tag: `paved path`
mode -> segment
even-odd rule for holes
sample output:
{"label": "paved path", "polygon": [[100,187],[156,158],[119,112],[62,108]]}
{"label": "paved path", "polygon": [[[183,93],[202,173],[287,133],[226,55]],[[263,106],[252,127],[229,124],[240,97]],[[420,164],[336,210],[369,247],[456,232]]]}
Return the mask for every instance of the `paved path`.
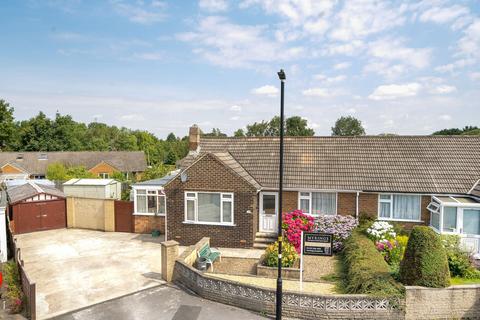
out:
{"label": "paved path", "polygon": [[210,301],[188,293],[176,287],[167,285],[147,289],[143,291],[99,304],[65,315],[54,318],[56,320],[105,320],[109,319],[122,320],[210,320],[252,320],[269,319],[248,311],[234,307]]}

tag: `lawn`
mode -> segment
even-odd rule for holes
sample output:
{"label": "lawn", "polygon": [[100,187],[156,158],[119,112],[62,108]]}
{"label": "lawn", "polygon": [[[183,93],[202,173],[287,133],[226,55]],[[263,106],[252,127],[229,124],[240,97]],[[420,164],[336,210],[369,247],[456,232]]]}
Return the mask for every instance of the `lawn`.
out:
{"label": "lawn", "polygon": [[475,284],[480,284],[480,279],[469,279],[457,277],[452,277],[450,282],[452,286],[453,285],[458,285]]}

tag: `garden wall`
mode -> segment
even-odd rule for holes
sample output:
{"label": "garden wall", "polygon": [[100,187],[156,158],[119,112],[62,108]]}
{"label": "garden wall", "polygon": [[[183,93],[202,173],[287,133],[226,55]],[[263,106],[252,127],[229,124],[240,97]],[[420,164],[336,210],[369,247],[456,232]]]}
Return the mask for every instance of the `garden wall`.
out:
{"label": "garden wall", "polygon": [[480,285],[459,285],[446,288],[437,289],[413,286],[406,286],[406,319],[480,319]]}
{"label": "garden wall", "polygon": [[[175,262],[174,273],[173,277],[174,281],[188,288],[204,298],[262,313],[273,314],[275,310],[275,290],[212,277],[193,268],[193,263],[196,256],[196,250],[208,242],[209,238],[203,238],[197,245],[188,247]],[[295,292],[284,292],[283,299],[283,316],[305,319],[387,319],[391,320],[404,319],[404,312],[392,305],[388,299],[371,297],[366,295],[318,295]]]}

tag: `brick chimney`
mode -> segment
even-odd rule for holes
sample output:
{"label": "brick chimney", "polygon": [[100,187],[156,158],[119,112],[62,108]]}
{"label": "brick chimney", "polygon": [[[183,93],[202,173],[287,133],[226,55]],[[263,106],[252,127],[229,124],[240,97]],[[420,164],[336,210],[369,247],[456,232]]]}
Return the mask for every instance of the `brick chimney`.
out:
{"label": "brick chimney", "polygon": [[200,143],[200,128],[195,124],[189,128],[189,150],[190,152],[194,152],[198,151]]}

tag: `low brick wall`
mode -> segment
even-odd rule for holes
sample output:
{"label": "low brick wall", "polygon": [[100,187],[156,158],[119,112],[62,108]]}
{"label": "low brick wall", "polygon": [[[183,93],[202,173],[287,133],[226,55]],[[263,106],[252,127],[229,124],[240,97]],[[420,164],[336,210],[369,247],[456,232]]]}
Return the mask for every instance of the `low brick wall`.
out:
{"label": "low brick wall", "polygon": [[[277,278],[278,272],[278,268],[276,267],[272,267],[264,266],[258,263],[257,268],[257,276],[261,277],[272,278]],[[283,267],[282,270],[282,278],[295,280],[299,280],[300,278],[300,269],[298,268],[289,268]]]}
{"label": "low brick wall", "polygon": [[[204,237],[196,246],[191,246],[184,251],[175,262],[174,273],[173,277],[174,281],[188,288],[204,298],[262,313],[273,314],[275,310],[275,290],[263,288],[223,279],[214,278],[193,268],[194,259],[196,255],[196,250],[210,240]],[[284,292],[283,299],[283,316],[305,319],[386,319],[391,320],[404,319],[404,312],[400,309],[394,307],[388,299],[376,298],[365,295],[318,295],[295,292]]]}
{"label": "low brick wall", "polygon": [[480,285],[459,285],[446,288],[439,289],[411,286],[406,286],[406,319],[480,319]]}
{"label": "low brick wall", "polygon": [[214,264],[214,273],[219,274],[242,275],[256,275],[257,269],[258,259],[254,258],[225,257],[221,257],[221,261],[217,260]]}
{"label": "low brick wall", "polygon": [[138,215],[134,215],[134,233],[150,233],[154,230],[160,230],[161,234],[165,234],[165,216],[156,216]]}

